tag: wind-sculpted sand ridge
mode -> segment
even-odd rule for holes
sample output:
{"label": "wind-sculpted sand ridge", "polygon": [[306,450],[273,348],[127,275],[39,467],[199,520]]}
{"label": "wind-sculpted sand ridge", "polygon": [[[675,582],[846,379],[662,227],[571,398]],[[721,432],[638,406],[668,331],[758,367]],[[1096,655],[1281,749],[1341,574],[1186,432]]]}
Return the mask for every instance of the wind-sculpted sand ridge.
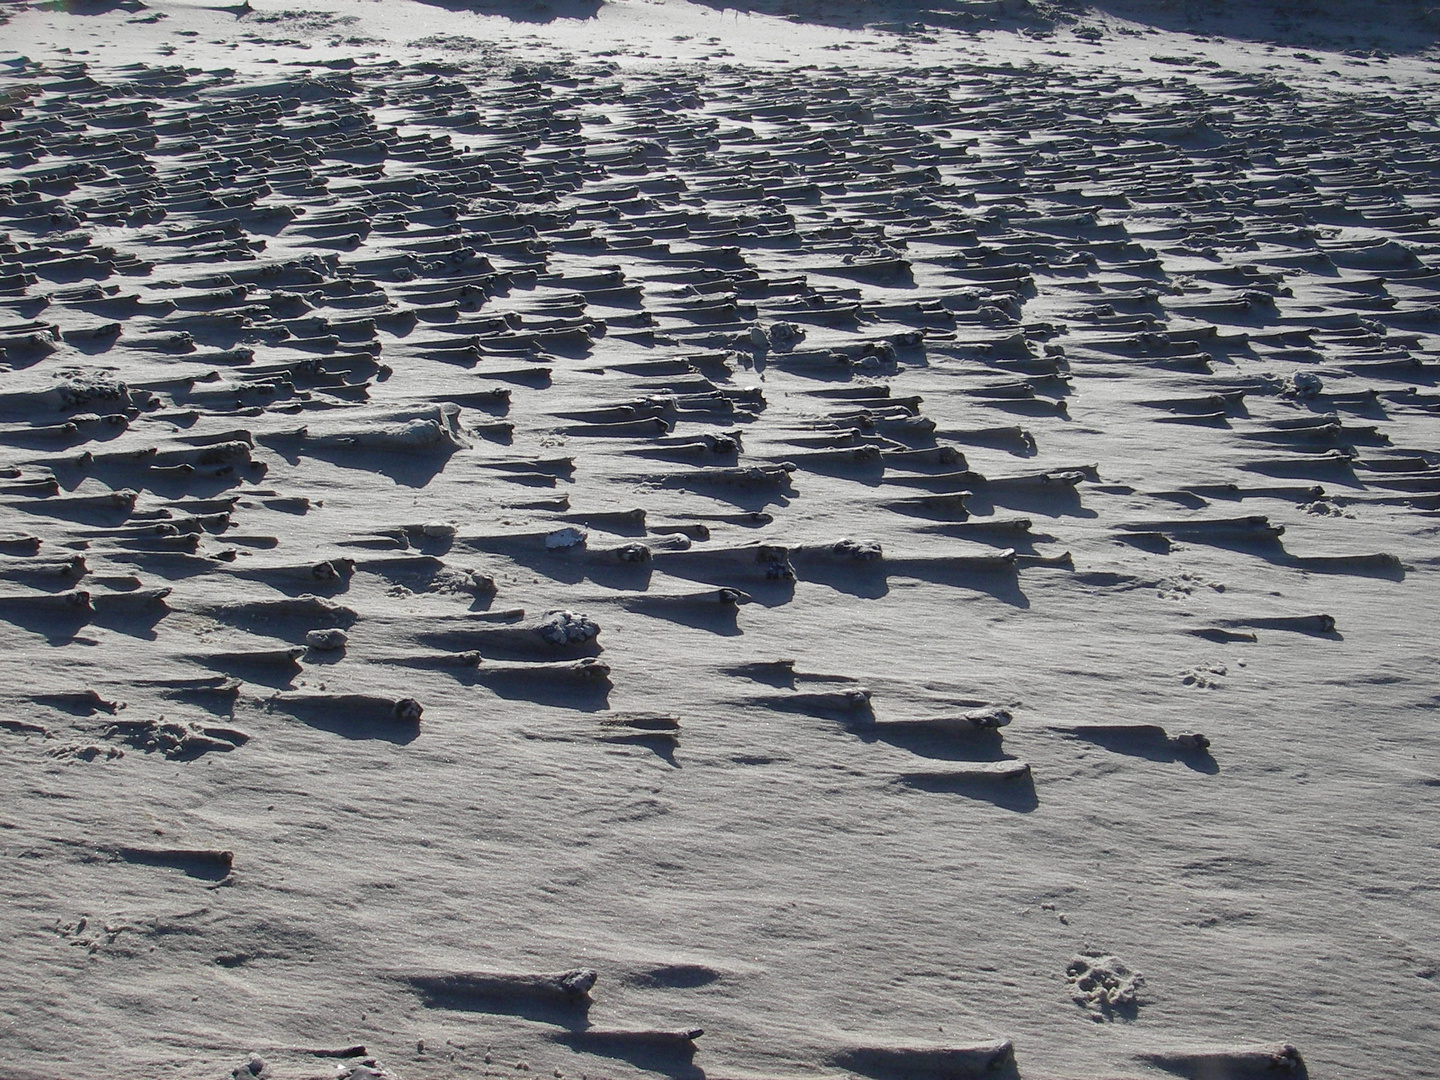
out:
{"label": "wind-sculpted sand ridge", "polygon": [[[1012,64],[981,34],[942,63],[635,63],[535,46],[531,58],[272,45],[266,33],[340,33],[337,14],[227,9],[235,65],[111,61],[96,53],[0,55],[0,573],[7,937],[36,983],[0,993],[13,1066],[32,1073],[310,1075],[320,1054],[352,1076],[846,1074],[883,1080],[1065,1075],[1232,1077],[1330,1072],[1399,1077],[1423,1072],[1432,954],[1423,842],[1433,786],[1433,522],[1440,505],[1437,128],[1425,94],[1149,55],[1122,71],[1039,52]],[[927,27],[856,30],[898,43],[967,27],[1070,34],[1076,18],[1043,4],[953,4],[915,10]],[[102,6],[95,20],[207,17],[132,4]],[[1337,956],[1361,971],[1333,991]]]}

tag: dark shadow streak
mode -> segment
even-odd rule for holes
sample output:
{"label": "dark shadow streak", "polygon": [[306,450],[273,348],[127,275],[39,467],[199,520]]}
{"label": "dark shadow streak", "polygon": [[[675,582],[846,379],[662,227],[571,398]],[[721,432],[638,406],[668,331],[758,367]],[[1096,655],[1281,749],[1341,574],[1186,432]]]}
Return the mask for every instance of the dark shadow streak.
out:
{"label": "dark shadow streak", "polygon": [[674,736],[661,733],[650,733],[638,732],[631,734],[617,734],[601,736],[600,741],[612,744],[639,746],[649,750],[668,764],[677,769],[681,767],[675,756],[677,746]]}
{"label": "dark shadow streak", "polygon": [[611,686],[608,680],[594,679],[583,680],[567,676],[558,678],[543,669],[531,672],[514,669],[485,671],[483,664],[481,668],[455,671],[457,681],[472,686],[483,686],[502,699],[525,701],[584,712],[598,712],[608,709]]}
{"label": "dark shadow streak", "polygon": [[400,745],[406,745],[418,738],[419,728],[417,724],[400,721],[373,720],[346,715],[345,711],[322,702],[276,701],[271,703],[271,708],[291,716],[310,727],[334,733],[351,740],[378,740]]}
{"label": "dark shadow streak", "polygon": [[866,743],[881,742],[923,757],[940,760],[987,762],[1014,759],[1004,751],[1001,734],[993,729],[981,729],[944,731],[927,724],[902,722],[882,722],[871,725],[856,725],[850,730]]}
{"label": "dark shadow streak", "polygon": [[957,794],[965,797],[989,802],[998,807],[1020,813],[1030,813],[1039,806],[1033,778],[1027,774],[1021,777],[970,775],[947,775],[943,773],[909,773],[899,778],[898,783],[917,790],[934,793]]}
{"label": "dark shadow streak", "polygon": [[569,1003],[515,993],[488,992],[465,989],[452,989],[437,985],[416,986],[421,992],[423,1002],[426,1007],[448,1009],[457,1011],[518,1016],[535,1022],[552,1024],[572,1030],[585,1027],[588,1023],[589,999],[583,999]]}
{"label": "dark shadow streak", "polygon": [[1134,731],[1109,730],[1090,731],[1076,730],[1066,732],[1068,737],[1095,745],[1110,751],[1159,763],[1180,763],[1197,772],[1212,775],[1219,773],[1219,765],[1208,750],[1187,748],[1177,744],[1162,730],[1138,725]]}
{"label": "dark shadow streak", "polygon": [[705,1072],[693,1064],[695,1047],[690,1041],[679,1038],[659,1038],[655,1036],[668,1033],[592,1031],[572,1031],[554,1036],[555,1040],[582,1052],[619,1059],[645,1071],[657,1073],[678,1080],[704,1080]]}
{"label": "dark shadow streak", "polygon": [[218,857],[229,853],[211,852],[190,852],[181,850],[169,851],[125,847],[116,849],[114,854],[127,863],[180,870],[189,877],[210,881],[220,881],[230,876],[231,870],[229,860]]}

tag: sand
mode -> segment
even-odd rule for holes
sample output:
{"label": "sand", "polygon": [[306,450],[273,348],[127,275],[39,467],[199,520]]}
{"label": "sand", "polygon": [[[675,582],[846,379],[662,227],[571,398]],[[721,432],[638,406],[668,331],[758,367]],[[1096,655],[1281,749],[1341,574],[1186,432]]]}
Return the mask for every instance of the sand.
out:
{"label": "sand", "polygon": [[308,5],[78,2],[0,10],[0,895],[0,1074],[9,1077],[505,1077],[956,1080],[972,1077],[1422,1077],[1436,1072],[1437,527],[1440,504],[1440,262],[1436,29],[1416,4],[1281,9],[1263,18],[1212,5],[730,5],[653,0],[508,6],[326,0]]}

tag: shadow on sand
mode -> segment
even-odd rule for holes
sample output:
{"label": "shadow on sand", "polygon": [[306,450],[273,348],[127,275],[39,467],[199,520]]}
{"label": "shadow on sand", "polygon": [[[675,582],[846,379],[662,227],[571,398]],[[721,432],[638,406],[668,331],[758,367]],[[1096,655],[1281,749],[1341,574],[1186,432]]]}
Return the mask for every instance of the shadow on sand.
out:
{"label": "shadow on sand", "polygon": [[477,14],[501,16],[516,22],[543,24],[551,23],[561,19],[586,20],[595,18],[605,0],[423,0],[421,2],[453,12],[473,12]]}
{"label": "shadow on sand", "polygon": [[1083,24],[1086,15],[1104,14],[1164,32],[1217,35],[1293,48],[1382,49],[1403,53],[1421,52],[1440,41],[1440,19],[1423,0],[1282,0],[1274,4],[1254,5],[1225,0],[1177,0],[1159,5],[1151,0],[1064,0],[1047,5],[1024,0],[694,0],[724,16],[769,15],[818,25],[915,32],[931,29],[1044,31]]}
{"label": "shadow on sand", "polygon": [[1440,40],[1440,19],[1429,5],[1418,0],[1286,0],[1270,4],[1246,4],[1223,0],[1183,0],[1177,3],[1159,4],[1142,0],[1104,0],[1084,6],[1165,32],[1211,34],[1280,46],[1352,49],[1382,48],[1403,53],[1421,52]]}

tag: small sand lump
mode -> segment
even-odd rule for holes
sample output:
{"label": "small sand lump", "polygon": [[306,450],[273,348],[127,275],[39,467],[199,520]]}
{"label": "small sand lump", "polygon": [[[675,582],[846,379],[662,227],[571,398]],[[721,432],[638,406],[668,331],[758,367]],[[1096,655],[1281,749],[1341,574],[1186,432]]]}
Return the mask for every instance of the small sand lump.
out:
{"label": "small sand lump", "polygon": [[406,723],[418,723],[423,713],[423,707],[413,698],[404,698],[396,702],[393,708],[393,714],[396,720]]}
{"label": "small sand lump", "polygon": [[599,626],[587,617],[567,610],[548,612],[538,629],[540,636],[552,645],[559,646],[582,643],[594,639],[599,633]]}
{"label": "small sand lump", "polygon": [[343,629],[337,628],[312,629],[305,634],[305,643],[312,649],[319,651],[337,651],[343,649],[348,641],[348,635]]}

